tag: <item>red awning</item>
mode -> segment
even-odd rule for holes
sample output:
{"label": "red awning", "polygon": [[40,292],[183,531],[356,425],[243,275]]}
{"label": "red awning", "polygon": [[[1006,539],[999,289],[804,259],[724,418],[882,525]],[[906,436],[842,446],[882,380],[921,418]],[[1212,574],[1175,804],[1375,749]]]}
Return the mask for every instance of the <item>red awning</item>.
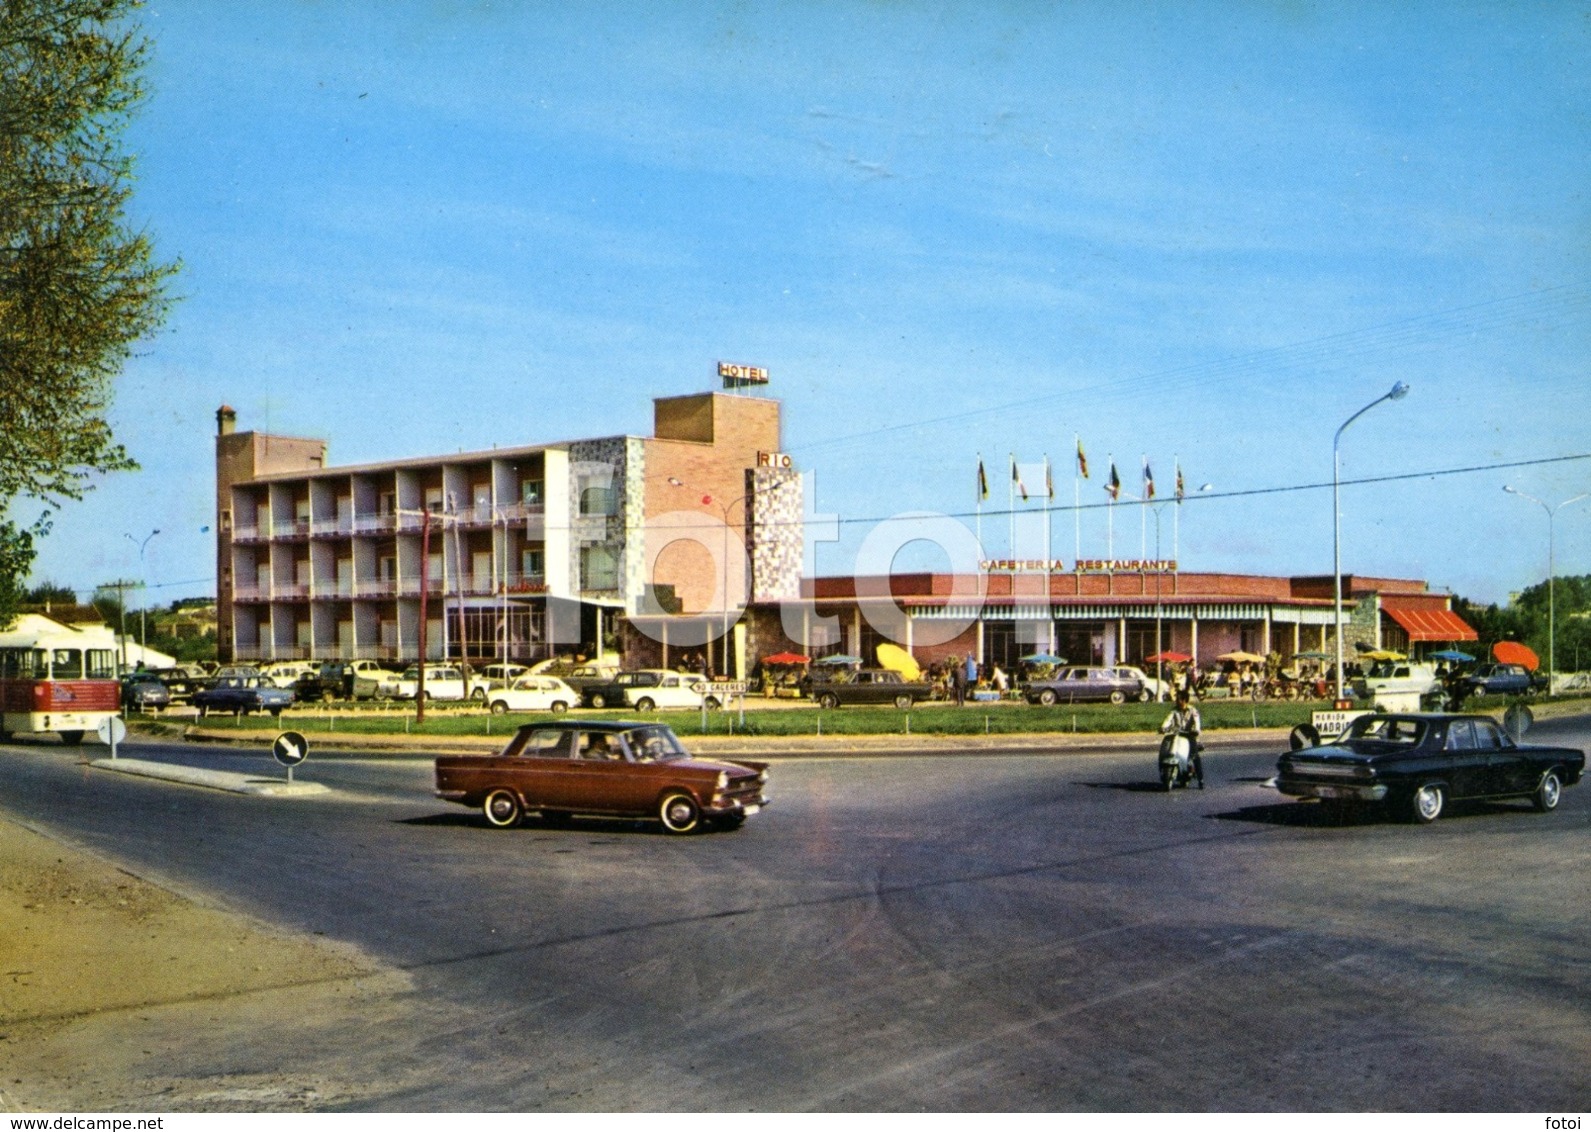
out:
{"label": "red awning", "polygon": [[1438,608],[1400,608],[1384,601],[1383,610],[1406,630],[1411,642],[1432,641],[1438,642],[1469,641],[1478,640],[1477,632],[1450,610]]}

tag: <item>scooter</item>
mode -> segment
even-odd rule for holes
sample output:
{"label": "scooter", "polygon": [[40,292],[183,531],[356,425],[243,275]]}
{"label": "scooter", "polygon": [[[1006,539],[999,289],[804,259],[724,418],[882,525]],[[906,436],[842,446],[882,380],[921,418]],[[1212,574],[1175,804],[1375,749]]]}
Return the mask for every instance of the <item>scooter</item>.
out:
{"label": "scooter", "polygon": [[1199,790],[1204,788],[1202,762],[1197,759],[1198,742],[1195,733],[1183,731],[1164,735],[1159,750],[1159,769],[1162,788],[1168,792],[1179,786],[1186,787],[1196,780]]}

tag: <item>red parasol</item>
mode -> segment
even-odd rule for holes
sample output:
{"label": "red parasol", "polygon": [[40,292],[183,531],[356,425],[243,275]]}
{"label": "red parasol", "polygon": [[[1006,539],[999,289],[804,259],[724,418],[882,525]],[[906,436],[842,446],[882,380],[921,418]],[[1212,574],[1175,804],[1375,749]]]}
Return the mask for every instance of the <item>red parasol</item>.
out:
{"label": "red parasol", "polygon": [[762,658],[762,663],[770,665],[788,665],[805,664],[810,662],[810,657],[792,653],[777,653]]}
{"label": "red parasol", "polygon": [[1167,650],[1145,657],[1146,662],[1152,663],[1156,662],[1167,663],[1186,663],[1193,659],[1191,655],[1179,652]]}
{"label": "red parasol", "polygon": [[1501,663],[1518,664],[1533,672],[1537,670],[1540,662],[1534,651],[1519,642],[1501,641],[1493,645],[1492,654],[1495,660]]}

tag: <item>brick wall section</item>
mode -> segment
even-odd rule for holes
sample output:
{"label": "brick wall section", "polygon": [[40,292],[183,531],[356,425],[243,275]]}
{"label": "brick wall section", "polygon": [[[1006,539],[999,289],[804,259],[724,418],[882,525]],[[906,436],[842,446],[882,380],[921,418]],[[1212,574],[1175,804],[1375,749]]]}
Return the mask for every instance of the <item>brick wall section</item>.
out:
{"label": "brick wall section", "polygon": [[706,546],[681,539],[657,557],[653,582],[673,586],[685,613],[715,608],[714,595],[721,583],[721,527],[727,513],[729,528],[747,546],[743,498],[747,491],[747,472],[756,466],[757,453],[778,451],[781,441],[780,402],[707,392],[684,397],[660,398],[654,402],[654,437],[644,440],[644,515],[647,519],[672,512],[695,511],[705,516],[700,529]]}

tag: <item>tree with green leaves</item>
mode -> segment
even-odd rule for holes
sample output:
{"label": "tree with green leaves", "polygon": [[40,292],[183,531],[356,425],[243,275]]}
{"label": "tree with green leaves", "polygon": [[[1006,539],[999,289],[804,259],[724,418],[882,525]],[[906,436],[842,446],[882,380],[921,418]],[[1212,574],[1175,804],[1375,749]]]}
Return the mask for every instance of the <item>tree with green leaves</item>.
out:
{"label": "tree with green leaves", "polygon": [[[157,330],[166,316],[176,263],[159,261],[149,235],[130,221],[126,211],[133,189],[133,158],[122,148],[122,132],[145,94],[141,75],[149,45],[130,18],[138,0],[0,0],[0,515],[20,499],[33,499],[46,508],[83,497],[95,475],[137,466],[113,436],[106,415],[113,383],[137,342]],[[32,560],[32,540],[45,532],[42,520],[28,528],[9,521],[0,526],[0,624],[9,621],[16,592]]]}

